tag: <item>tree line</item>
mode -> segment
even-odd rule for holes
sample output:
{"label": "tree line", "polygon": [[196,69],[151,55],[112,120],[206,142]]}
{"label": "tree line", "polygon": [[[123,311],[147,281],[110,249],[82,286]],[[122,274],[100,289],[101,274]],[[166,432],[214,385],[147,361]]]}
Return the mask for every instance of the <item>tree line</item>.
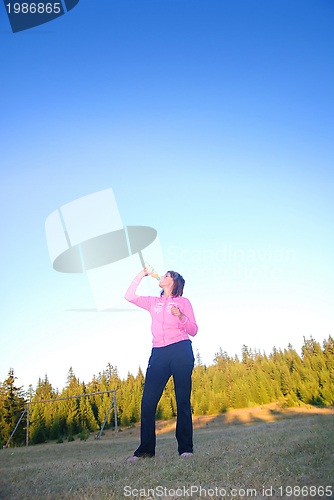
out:
{"label": "tree line", "polygon": [[[324,340],[322,346],[312,338],[304,340],[300,357],[291,344],[284,350],[274,348],[269,355],[243,345],[241,359],[237,356],[231,357],[221,349],[216,354],[212,365],[205,367],[198,352],[192,378],[192,411],[194,415],[199,415],[223,413],[230,408],[240,408],[265,404],[278,401],[284,406],[299,406],[305,404],[325,406],[334,404],[334,340],[330,335],[328,340]],[[126,379],[121,380],[116,367],[110,364],[88,383],[81,382],[70,367],[65,386],[61,392],[53,388],[46,374],[44,379],[39,379],[35,390],[31,384],[26,392],[20,387],[16,387],[14,370],[10,369],[7,379],[0,386],[0,447],[6,443],[28,402],[47,400],[111,390],[116,390],[117,406],[117,423],[124,428],[140,421],[140,406],[145,377],[140,367],[136,377],[129,372]],[[81,439],[86,439],[90,432],[96,432],[101,428],[112,401],[113,393],[72,399],[56,402],[48,402],[30,405],[29,441],[33,444],[42,443],[52,439],[62,443],[64,438],[72,440],[74,435],[78,435]],[[157,408],[157,419],[169,419],[176,416],[176,403],[172,377],[167,384]],[[26,427],[26,419],[24,416],[11,441],[11,446],[19,446],[25,443]],[[114,407],[107,418],[106,429],[114,426]]]}

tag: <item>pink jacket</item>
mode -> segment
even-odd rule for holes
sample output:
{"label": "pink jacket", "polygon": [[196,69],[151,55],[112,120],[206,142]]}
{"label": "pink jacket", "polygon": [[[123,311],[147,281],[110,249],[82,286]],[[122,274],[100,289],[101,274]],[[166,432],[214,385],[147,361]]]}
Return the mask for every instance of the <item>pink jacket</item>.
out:
{"label": "pink jacket", "polygon": [[[172,296],[167,298],[163,296],[158,297],[148,296],[140,296],[135,293],[140,281],[136,278],[132,282],[125,295],[125,299],[132,303],[149,311],[152,318],[152,324],[151,329],[153,336],[153,347],[162,347],[184,340],[188,340],[189,336],[196,336],[198,329],[192,307],[188,299],[182,297],[174,297]],[[179,308],[184,316],[182,322],[178,316],[171,315],[171,308],[173,305]]]}

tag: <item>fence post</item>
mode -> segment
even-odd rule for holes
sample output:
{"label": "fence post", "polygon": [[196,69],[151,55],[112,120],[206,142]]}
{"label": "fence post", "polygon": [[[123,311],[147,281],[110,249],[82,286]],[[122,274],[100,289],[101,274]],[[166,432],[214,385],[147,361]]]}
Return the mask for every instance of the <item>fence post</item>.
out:
{"label": "fence post", "polygon": [[30,407],[29,406],[29,402],[27,405],[27,420],[26,437],[26,446],[29,446],[29,411]]}
{"label": "fence post", "polygon": [[117,437],[117,416],[116,399],[116,390],[114,393],[114,409],[115,425],[115,437]]}

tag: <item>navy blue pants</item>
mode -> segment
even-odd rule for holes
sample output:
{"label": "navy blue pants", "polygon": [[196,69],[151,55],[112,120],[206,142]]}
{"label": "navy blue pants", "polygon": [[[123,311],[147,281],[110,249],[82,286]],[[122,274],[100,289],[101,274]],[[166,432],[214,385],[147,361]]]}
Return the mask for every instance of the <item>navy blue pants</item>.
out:
{"label": "navy blue pants", "polygon": [[145,382],[141,406],[141,444],[134,453],[135,456],[154,456],[156,443],[155,426],[155,419],[156,409],[165,387],[170,377],[173,376],[177,408],[177,415],[176,436],[178,444],[178,450],[179,454],[186,452],[193,452],[193,436],[191,406],[190,402],[191,388],[191,377],[194,364],[194,357],[190,340],[185,340],[160,348],[153,348],[146,373]]}

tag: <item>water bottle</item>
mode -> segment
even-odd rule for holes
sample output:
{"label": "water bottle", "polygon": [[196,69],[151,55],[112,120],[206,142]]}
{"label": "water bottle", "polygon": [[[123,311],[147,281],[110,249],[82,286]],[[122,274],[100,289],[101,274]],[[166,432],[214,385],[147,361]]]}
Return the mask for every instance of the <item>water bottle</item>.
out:
{"label": "water bottle", "polygon": [[145,263],[145,268],[144,268],[148,273],[152,273],[153,274],[149,274],[154,278],[155,278],[159,281],[161,279],[157,273],[155,271],[151,265],[147,263]]}

